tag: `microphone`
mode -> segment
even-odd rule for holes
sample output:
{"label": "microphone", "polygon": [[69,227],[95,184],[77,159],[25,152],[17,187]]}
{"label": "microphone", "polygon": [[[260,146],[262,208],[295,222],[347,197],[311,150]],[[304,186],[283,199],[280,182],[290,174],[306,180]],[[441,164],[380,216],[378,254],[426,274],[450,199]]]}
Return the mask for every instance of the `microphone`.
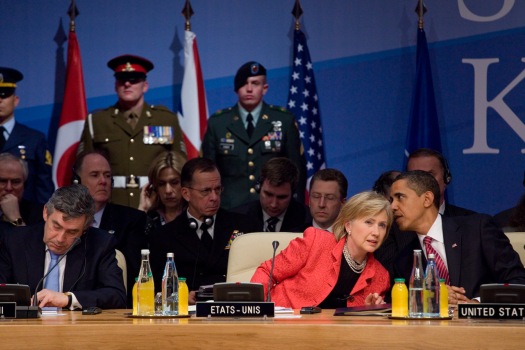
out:
{"label": "microphone", "polygon": [[33,299],[32,306],[38,306],[37,293],[38,290],[44,280],[50,273],[52,271],[59,265],[61,261],[74,247],[78,245],[81,241],[80,237],[76,237],[74,241],[70,247],[68,248],[64,254],[60,256],[56,264],[51,267],[47,272],[39,281],[36,286]]}
{"label": "microphone", "polygon": [[271,302],[271,293],[270,295],[271,289],[273,278],[273,272],[275,263],[275,259],[276,251],[279,245],[279,241],[274,241],[272,242],[273,252],[272,263],[269,277],[268,288],[266,301],[269,302]]}

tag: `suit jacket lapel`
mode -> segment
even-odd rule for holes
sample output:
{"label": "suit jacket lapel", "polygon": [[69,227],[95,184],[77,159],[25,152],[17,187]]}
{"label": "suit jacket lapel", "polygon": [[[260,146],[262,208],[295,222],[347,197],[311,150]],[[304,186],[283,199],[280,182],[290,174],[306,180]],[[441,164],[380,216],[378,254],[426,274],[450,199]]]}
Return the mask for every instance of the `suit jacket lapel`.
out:
{"label": "suit jacket lapel", "polygon": [[461,260],[461,232],[459,231],[459,227],[454,221],[447,217],[442,216],[443,233],[445,249],[446,253],[448,269],[450,280],[451,285],[457,286],[461,286],[460,282]]}
{"label": "suit jacket lapel", "polygon": [[[240,140],[246,144],[248,144],[250,140],[243,122],[238,110],[237,106],[233,108],[235,112],[230,122],[227,126],[227,130],[228,130]],[[256,130],[255,128],[254,135],[255,135]],[[252,137],[253,139],[253,134]]]}
{"label": "suit jacket lapel", "polygon": [[180,230],[175,231],[175,237],[176,243],[174,244],[179,244],[185,247],[186,250],[190,252],[197,257],[200,253],[199,251],[201,242],[197,235],[196,230],[190,228],[187,213],[185,210],[179,217],[183,222],[181,223]]}
{"label": "suit jacket lapel", "polygon": [[[26,257],[25,261],[27,274],[28,278],[28,285],[33,286],[36,288],[37,284],[44,275],[45,267],[45,256],[46,248],[44,242],[42,241],[43,233],[43,224],[40,230],[42,233],[42,235],[35,234],[30,236],[34,238],[26,242],[27,247],[25,250],[25,255]],[[43,286],[39,286],[39,290],[41,290]]]}
{"label": "suit jacket lapel", "polygon": [[78,285],[73,285],[82,277],[82,273],[84,266],[85,262],[86,252],[85,248],[87,236],[85,235],[89,235],[89,230],[82,236],[82,240],[80,244],[72,249],[68,254],[66,258],[66,266],[64,271],[63,288],[62,287],[63,292],[71,291],[71,288],[78,287]]}

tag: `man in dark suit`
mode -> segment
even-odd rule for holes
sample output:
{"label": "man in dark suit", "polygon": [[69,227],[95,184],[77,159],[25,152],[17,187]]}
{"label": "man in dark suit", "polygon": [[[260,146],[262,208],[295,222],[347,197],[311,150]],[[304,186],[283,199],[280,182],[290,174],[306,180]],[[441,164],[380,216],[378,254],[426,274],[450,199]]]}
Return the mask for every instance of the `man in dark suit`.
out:
{"label": "man in dark suit", "polygon": [[9,153],[0,153],[0,227],[5,226],[24,226],[27,224],[33,224],[42,221],[42,215],[43,205],[23,198],[25,189],[24,184],[28,176],[28,167],[26,162]]}
{"label": "man in dark suit", "polygon": [[181,194],[188,207],[173,221],[164,225],[149,235],[150,245],[150,261],[157,291],[161,291],[161,284],[167,253],[173,251],[178,275],[182,277],[186,277],[190,291],[190,303],[195,303],[195,291],[202,285],[207,285],[225,281],[230,244],[236,236],[253,231],[251,221],[246,217],[220,209],[222,187],[221,176],[214,162],[205,158],[194,158],[186,163],[182,169],[181,176]]}
{"label": "man in dark suit", "polygon": [[509,241],[490,216],[481,214],[453,217],[441,216],[438,211],[440,194],[439,185],[432,175],[423,171],[409,171],[398,176],[391,187],[392,205],[395,219],[401,231],[414,231],[399,233],[412,236],[410,242],[397,256],[394,265],[395,277],[404,277],[408,282],[411,273],[414,249],[421,249],[426,257],[431,253],[436,256],[436,262],[442,278],[449,280],[449,304],[456,304],[460,302],[476,302],[475,298],[479,296],[480,285],[487,283],[512,283],[525,284],[525,270],[517,254],[513,249]]}
{"label": "man in dark suit", "polygon": [[284,108],[266,104],[263,99],[268,89],[266,78],[266,70],[260,63],[252,61],[246,63],[240,67],[235,76],[234,83],[234,90],[238,97],[238,102],[235,106],[218,111],[209,118],[206,132],[202,144],[203,156],[212,160],[217,164],[223,180],[224,190],[222,197],[221,206],[226,209],[234,208],[252,200],[259,199],[255,186],[263,165],[268,160],[275,157],[287,157],[298,167],[300,174],[297,195],[299,201],[304,201],[304,189],[306,185],[306,170],[302,147],[296,122],[294,116]]}
{"label": "man in dark suit", "polygon": [[[45,206],[43,214],[45,223],[32,226],[13,228],[9,231],[5,232],[0,250],[0,283],[17,283],[30,285],[31,293],[35,293],[39,307],[59,307],[71,309],[77,309],[94,306],[102,308],[124,308],[126,299],[121,269],[118,267],[115,255],[116,240],[112,236],[101,230],[89,227],[94,215],[94,202],[86,188],[80,185],[58,188]],[[49,274],[43,282],[44,289],[40,290],[39,280],[47,273]]]}
{"label": "man in dark suit", "polygon": [[0,67],[0,152],[7,152],[27,162],[28,168],[28,176],[25,185],[24,198],[41,204],[46,203],[54,190],[51,173],[52,169],[52,156],[48,149],[47,142],[44,134],[38,131],[19,123],[15,119],[14,110],[18,106],[19,98],[16,94],[16,84],[24,78],[21,72],[11,68]]}
{"label": "man in dark suit", "polygon": [[303,232],[307,227],[311,225],[312,218],[308,209],[306,206],[293,199],[293,192],[297,185],[299,175],[299,171],[293,162],[287,158],[281,157],[277,157],[269,160],[265,163],[261,171],[261,176],[257,184],[260,194],[259,199],[252,201],[231,210],[246,215],[255,221],[257,231],[274,232]]}
{"label": "man in dark suit", "polygon": [[146,214],[142,211],[129,207],[111,203],[110,200],[112,192],[112,172],[108,161],[101,153],[93,152],[85,152],[78,156],[75,163],[73,178],[76,183],[80,183],[87,187],[95,202],[95,214],[92,226],[105,230],[114,236],[118,242],[116,248],[122,252],[126,260],[127,274],[127,282],[128,306],[132,306],[132,290],[135,280],[139,273],[141,262],[141,249],[147,248],[147,240],[144,233],[146,221]]}

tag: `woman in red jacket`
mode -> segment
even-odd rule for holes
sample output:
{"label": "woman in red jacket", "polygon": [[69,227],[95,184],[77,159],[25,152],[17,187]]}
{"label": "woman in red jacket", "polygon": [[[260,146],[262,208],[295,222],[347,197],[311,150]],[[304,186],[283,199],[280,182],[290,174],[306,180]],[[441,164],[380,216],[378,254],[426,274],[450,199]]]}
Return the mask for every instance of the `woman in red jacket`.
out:
{"label": "woman in red jacket", "polygon": [[[288,247],[275,257],[271,295],[271,299],[278,306],[297,308],[305,306],[319,306],[323,308],[331,308],[378,304],[382,304],[384,295],[390,286],[389,272],[374,258],[373,253],[384,242],[393,220],[393,215],[388,201],[383,196],[371,191],[365,191],[354,196],[344,204],[334,225],[332,233],[311,227],[304,232],[303,238],[298,238],[291,242]],[[267,260],[258,267],[251,281],[264,284],[266,296],[272,260]]]}

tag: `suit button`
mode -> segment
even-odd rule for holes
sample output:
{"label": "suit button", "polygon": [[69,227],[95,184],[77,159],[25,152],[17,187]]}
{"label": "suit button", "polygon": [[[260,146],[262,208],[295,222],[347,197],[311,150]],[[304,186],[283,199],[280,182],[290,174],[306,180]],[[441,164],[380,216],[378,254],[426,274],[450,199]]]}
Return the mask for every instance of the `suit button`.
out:
{"label": "suit button", "polygon": [[255,176],[254,175],[250,175],[249,178],[249,180],[254,181],[255,180]]}
{"label": "suit button", "polygon": [[249,167],[254,167],[254,162],[253,161],[249,161],[248,164]]}
{"label": "suit button", "polygon": [[257,191],[253,188],[250,188],[250,193],[255,194],[256,192]]}
{"label": "suit button", "polygon": [[134,159],[134,157],[132,155],[129,159],[131,160],[129,161],[133,161]]}
{"label": "suit button", "polygon": [[129,140],[131,141],[129,142],[134,143],[134,139],[133,138]]}
{"label": "suit button", "polygon": [[132,196],[133,198],[134,194],[132,192],[129,194],[131,198]]}
{"label": "suit button", "polygon": [[247,153],[251,155],[251,154],[255,153],[254,152],[252,148],[248,148]]}

